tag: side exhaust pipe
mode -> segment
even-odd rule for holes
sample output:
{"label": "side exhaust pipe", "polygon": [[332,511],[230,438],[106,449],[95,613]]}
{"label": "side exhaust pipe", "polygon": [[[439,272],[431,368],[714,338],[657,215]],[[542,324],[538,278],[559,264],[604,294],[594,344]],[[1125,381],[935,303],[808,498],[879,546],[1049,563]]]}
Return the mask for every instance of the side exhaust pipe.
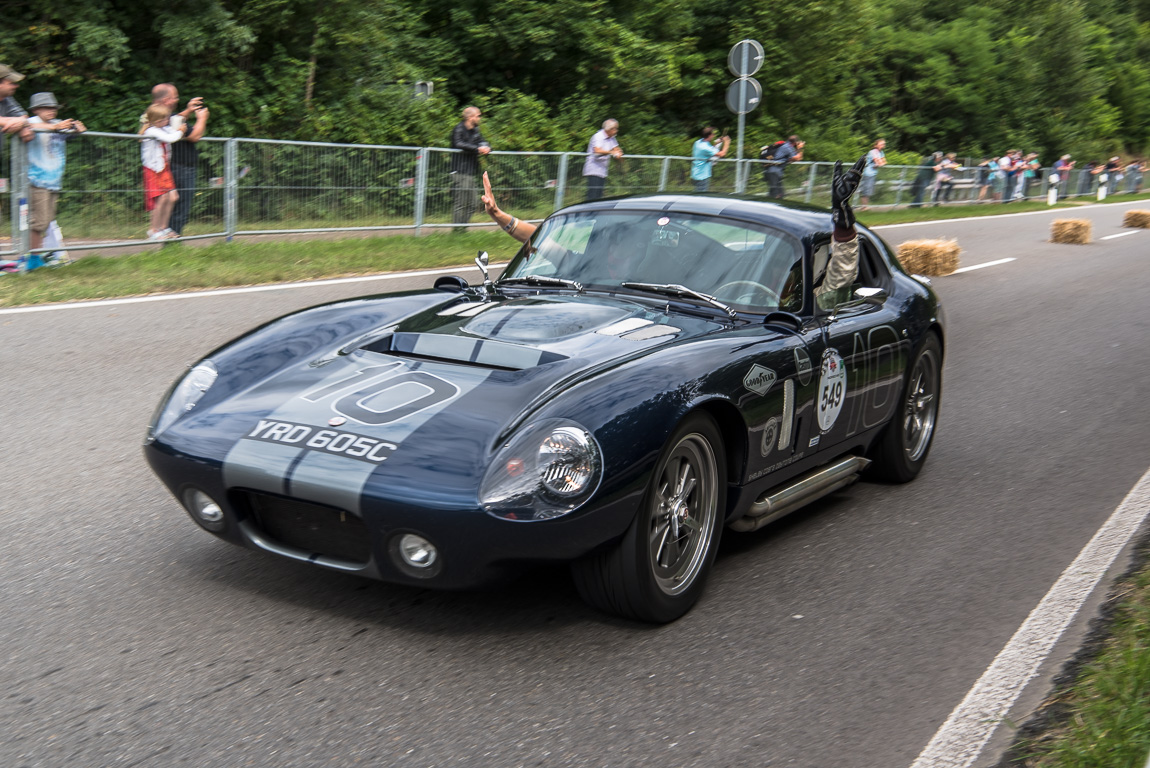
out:
{"label": "side exhaust pipe", "polygon": [[754,531],[817,499],[856,481],[859,475],[871,463],[869,459],[857,456],[846,456],[829,465],[817,470],[780,489],[773,489],[762,495],[750,508],[747,514],[728,525],[733,530],[743,532]]}

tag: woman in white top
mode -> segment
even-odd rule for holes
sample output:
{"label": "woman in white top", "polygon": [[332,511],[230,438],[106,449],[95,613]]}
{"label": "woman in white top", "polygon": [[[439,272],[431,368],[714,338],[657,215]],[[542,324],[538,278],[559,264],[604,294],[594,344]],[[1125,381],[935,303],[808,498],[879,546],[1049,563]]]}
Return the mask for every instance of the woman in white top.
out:
{"label": "woman in white top", "polygon": [[171,144],[183,137],[181,131],[169,125],[171,113],[170,108],[156,104],[149,106],[145,114],[145,121],[140,133],[144,138],[141,145],[146,210],[150,212],[150,226],[147,238],[154,240],[170,239],[177,236],[167,226],[178,195],[169,166]]}

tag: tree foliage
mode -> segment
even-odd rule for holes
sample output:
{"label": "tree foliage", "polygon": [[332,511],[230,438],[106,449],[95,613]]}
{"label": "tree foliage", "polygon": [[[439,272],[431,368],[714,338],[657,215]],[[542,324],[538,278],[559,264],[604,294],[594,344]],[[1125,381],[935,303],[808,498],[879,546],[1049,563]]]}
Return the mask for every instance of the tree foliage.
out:
{"label": "tree foliage", "polygon": [[[175,82],[185,99],[200,94],[212,109],[211,134],[313,140],[444,146],[462,105],[475,104],[485,111],[484,131],[499,149],[578,150],[607,116],[622,122],[621,140],[628,152],[685,152],[700,125],[709,123],[733,133],[737,120],[724,107],[727,50],[740,39],[757,38],[767,52],[761,71],[764,103],[747,117],[749,144],[758,145],[795,132],[808,139],[808,159],[850,156],[884,135],[891,150],[915,154],[936,150],[996,154],[1014,146],[1040,152],[1048,160],[1064,152],[1093,156],[1145,153],[1150,146],[1150,0],[735,0],[721,7],[695,0],[658,4],[630,0],[167,0],[29,0],[6,4],[7,33],[0,47],[0,60],[29,75],[18,98],[49,89],[93,130],[132,131],[154,83]],[[431,98],[415,99],[412,85],[422,79],[436,84]]]}

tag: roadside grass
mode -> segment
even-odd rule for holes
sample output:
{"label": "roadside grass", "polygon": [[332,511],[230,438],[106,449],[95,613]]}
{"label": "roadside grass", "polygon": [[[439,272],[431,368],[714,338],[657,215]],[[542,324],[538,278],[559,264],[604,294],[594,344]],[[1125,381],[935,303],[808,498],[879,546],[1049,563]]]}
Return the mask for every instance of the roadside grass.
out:
{"label": "roadside grass", "polygon": [[441,233],[420,237],[401,235],[364,239],[285,241],[272,243],[236,241],[201,247],[176,244],[115,257],[87,257],[61,268],[46,267],[22,274],[0,276],[0,306],[16,306],[265,284],[460,265],[478,274],[473,262],[478,250],[489,250],[493,261],[507,260],[515,253],[516,244],[502,232],[477,230],[461,234]]}
{"label": "roadside grass", "polygon": [[[314,239],[268,242],[236,241],[205,246],[174,243],[158,249],[151,246],[129,255],[85,257],[64,268],[41,268],[25,274],[0,275],[0,306],[6,307],[308,280],[459,265],[469,269],[477,251],[488,250],[494,262],[511,258],[518,246],[504,234],[493,229],[472,229],[460,234],[444,231],[422,236],[389,233],[374,237],[351,237],[339,240]],[[860,213],[860,221],[868,226],[1044,210],[1049,209],[1043,201],[890,210],[869,209]],[[1116,196],[1107,202],[1150,199],[1150,193]],[[1089,201],[1070,201],[1056,207],[1071,210]]]}
{"label": "roadside grass", "polygon": [[1078,671],[1073,680],[1061,687],[1045,705],[1040,718],[1045,723],[1036,736],[1024,734],[1016,742],[1005,765],[1035,768],[1144,768],[1150,753],[1150,566],[1144,559],[1140,570],[1120,582],[1113,598],[1113,611],[1109,626],[1099,630],[1105,637],[1083,653],[1090,658]]}

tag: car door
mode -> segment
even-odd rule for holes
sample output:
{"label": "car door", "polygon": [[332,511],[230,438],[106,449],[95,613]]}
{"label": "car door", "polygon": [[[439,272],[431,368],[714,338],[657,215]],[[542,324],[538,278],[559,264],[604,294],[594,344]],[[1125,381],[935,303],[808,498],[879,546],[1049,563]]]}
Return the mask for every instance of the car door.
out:
{"label": "car door", "polygon": [[749,430],[749,439],[745,482],[750,482],[770,474],[776,474],[781,481],[791,474],[786,470],[811,454],[809,448],[800,438],[800,434],[806,434],[813,419],[813,368],[805,334],[776,326],[763,329],[764,341],[749,348],[737,375],[741,374],[738,404]]}
{"label": "car door", "polygon": [[860,235],[860,261],[859,276],[851,291],[832,307],[816,310],[815,322],[808,326],[805,339],[812,354],[814,389],[811,428],[806,438],[810,450],[833,451],[842,443],[889,421],[897,406],[901,383],[910,352],[907,327],[889,293],[891,286],[890,274],[877,254],[876,245],[864,235]]}

